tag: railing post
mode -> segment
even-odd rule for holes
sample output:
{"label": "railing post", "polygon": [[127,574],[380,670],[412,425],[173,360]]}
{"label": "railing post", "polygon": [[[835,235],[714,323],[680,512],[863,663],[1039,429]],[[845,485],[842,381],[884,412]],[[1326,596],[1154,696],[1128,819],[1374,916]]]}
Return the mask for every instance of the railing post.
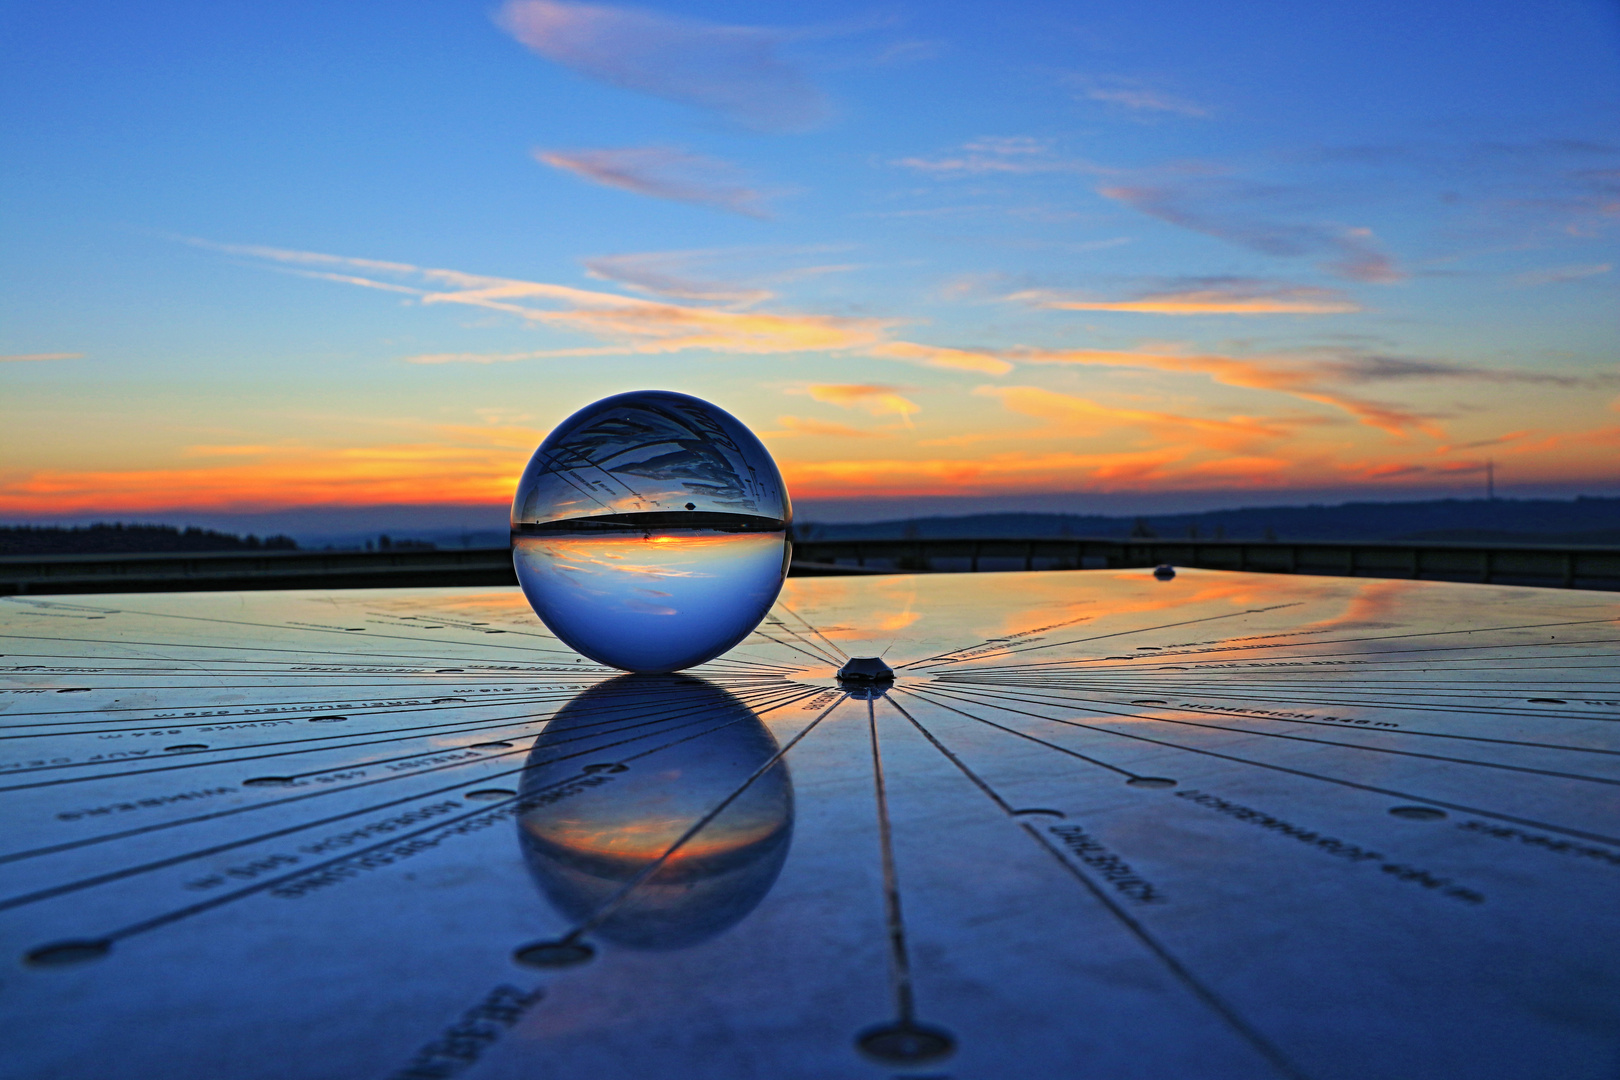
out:
{"label": "railing post", "polygon": [[970,566],[970,572],[978,572],[979,568],[979,561],[981,549],[981,542],[977,540],[973,542]]}

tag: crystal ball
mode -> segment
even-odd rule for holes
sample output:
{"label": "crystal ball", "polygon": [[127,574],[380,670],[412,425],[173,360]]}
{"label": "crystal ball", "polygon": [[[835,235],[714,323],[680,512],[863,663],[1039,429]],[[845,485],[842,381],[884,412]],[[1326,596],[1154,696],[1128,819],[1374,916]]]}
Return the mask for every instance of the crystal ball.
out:
{"label": "crystal ball", "polygon": [[520,585],[537,615],[561,641],[592,660],[631,672],[670,672],[703,663],[731,649],[754,630],[780,593],[790,556],[791,503],[780,475],[767,450],[740,421],[708,402],[672,391],[639,391],[609,397],[585,407],[558,425],[535,452],[519,482],[511,513],[513,559]]}

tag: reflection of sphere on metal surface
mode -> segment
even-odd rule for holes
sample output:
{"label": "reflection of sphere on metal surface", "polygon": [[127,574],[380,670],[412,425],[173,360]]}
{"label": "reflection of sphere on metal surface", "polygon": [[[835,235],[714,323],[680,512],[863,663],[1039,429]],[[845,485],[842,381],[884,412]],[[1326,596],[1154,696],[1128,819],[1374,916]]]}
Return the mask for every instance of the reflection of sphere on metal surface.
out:
{"label": "reflection of sphere on metal surface", "polygon": [[779,473],[765,448],[737,419],[705,401],[673,392],[645,391],[614,396],[587,406],[560,424],[538,448],[521,478],[511,512],[514,565],[526,596],[540,618],[565,643],[591,659],[630,671],[667,672],[705,662],[733,647],[755,628],[779,593],[789,557],[790,502]]}
{"label": "reflection of sphere on metal surface", "polygon": [[[626,675],[593,687],[575,698],[548,725],[533,747],[524,773],[519,831],[527,867],[554,907],[577,924],[592,920],[624,887],[656,861],[694,825],[740,789],[780,748],[772,735],[748,707],[718,686],[682,675]],[[770,890],[788,853],[793,821],[793,794],[787,767],[780,760],[751,783],[716,816],[610,910],[590,931],[611,941],[641,949],[680,949],[717,935],[745,917]]]}
{"label": "reflection of sphere on metal surface", "polygon": [[1154,569],[1153,576],[1160,581],[1168,581],[1174,579],[1176,575],[1174,567],[1169,564],[1161,564]]}

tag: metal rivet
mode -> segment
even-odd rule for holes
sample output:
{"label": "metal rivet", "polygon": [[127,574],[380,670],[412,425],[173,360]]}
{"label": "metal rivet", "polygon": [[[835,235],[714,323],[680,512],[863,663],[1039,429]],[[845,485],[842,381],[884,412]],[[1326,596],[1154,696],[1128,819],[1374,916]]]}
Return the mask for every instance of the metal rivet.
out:
{"label": "metal rivet", "polygon": [[897,1063],[913,1063],[934,1060],[950,1055],[955,1049],[955,1040],[943,1030],[902,1022],[869,1029],[857,1037],[856,1045],[861,1052],[878,1061]]}
{"label": "metal rivet", "polygon": [[104,939],[83,939],[58,942],[36,948],[25,954],[24,960],[29,966],[38,967],[64,966],[102,958],[111,951],[112,941]]}
{"label": "metal rivet", "polygon": [[591,961],[596,951],[588,943],[566,940],[535,943],[515,950],[512,957],[515,961],[526,966],[544,968],[555,968],[572,966]]}
{"label": "metal rivet", "polygon": [[1439,820],[1447,817],[1446,811],[1424,806],[1397,806],[1389,809],[1390,815],[1409,820]]}

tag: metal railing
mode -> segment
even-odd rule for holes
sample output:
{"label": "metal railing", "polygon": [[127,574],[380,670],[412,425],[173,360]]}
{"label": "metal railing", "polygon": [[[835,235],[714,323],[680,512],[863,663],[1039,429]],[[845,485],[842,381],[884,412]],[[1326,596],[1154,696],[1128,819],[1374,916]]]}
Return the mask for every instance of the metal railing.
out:
{"label": "metal railing", "polygon": [[[796,576],[870,574],[1145,568],[1160,564],[1237,571],[1437,580],[1620,591],[1620,549],[1603,547],[1437,543],[1050,538],[1030,539],[963,539],[807,540],[796,542],[791,572]],[[0,596],[165,591],[410,587],[441,586],[484,587],[516,584],[507,548],[357,552],[281,552],[94,555],[0,557]]]}
{"label": "metal railing", "polygon": [[1371,542],[1060,538],[1024,539],[986,538],[968,539],[805,540],[795,544],[794,565],[801,572],[976,572],[1000,570],[1112,569],[1153,567],[1160,564],[1235,571],[1435,580],[1609,590],[1620,589],[1620,549],[1610,547],[1409,542]]}

